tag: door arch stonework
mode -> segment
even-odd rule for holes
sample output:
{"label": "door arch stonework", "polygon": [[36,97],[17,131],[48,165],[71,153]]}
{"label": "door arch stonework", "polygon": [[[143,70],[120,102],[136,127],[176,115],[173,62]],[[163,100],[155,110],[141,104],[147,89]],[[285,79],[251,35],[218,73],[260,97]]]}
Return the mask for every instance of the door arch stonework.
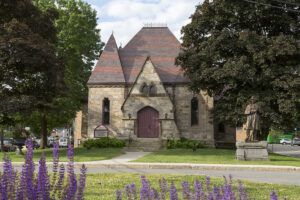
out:
{"label": "door arch stonework", "polygon": [[140,138],[158,138],[159,136],[159,112],[153,108],[148,106],[143,108],[137,113],[138,117],[138,132],[137,136]]}

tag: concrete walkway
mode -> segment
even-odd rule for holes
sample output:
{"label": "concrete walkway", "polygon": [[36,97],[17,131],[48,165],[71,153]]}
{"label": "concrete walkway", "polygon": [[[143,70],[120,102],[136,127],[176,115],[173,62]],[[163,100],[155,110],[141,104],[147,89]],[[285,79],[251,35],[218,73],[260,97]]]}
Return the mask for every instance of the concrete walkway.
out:
{"label": "concrete walkway", "polygon": [[[146,163],[130,162],[151,153],[152,152],[126,152],[125,154],[108,160],[95,161],[81,162],[74,162],[75,167],[80,167],[84,164],[88,167],[110,168],[115,169],[115,168],[120,169],[128,168],[133,169],[175,169],[196,170],[228,170],[251,171],[271,171],[294,172],[300,172],[300,167],[290,166],[261,165],[243,165],[221,164],[205,164],[183,163]],[[13,166],[22,166],[24,162],[13,162]],[[47,162],[47,166],[52,166],[52,162]],[[67,162],[60,162],[60,164],[67,164]],[[0,163],[0,167],[1,165],[4,163]],[[34,162],[37,164],[39,162]]]}
{"label": "concrete walkway", "polygon": [[[296,185],[300,186],[300,167],[288,166],[245,165],[214,164],[202,164],[180,163],[138,163],[130,162],[146,155],[151,152],[126,152],[126,154],[108,160],[84,162],[75,162],[75,172],[80,174],[80,168],[84,163],[88,169],[87,173],[104,173],[108,172],[115,173],[131,173],[154,174],[171,174],[194,175],[206,175],[214,177],[222,177],[231,174],[235,180],[236,179],[246,180],[267,183],[272,183]],[[22,162],[12,162],[16,170],[21,171]],[[46,163],[48,164],[50,172],[52,163]],[[67,164],[65,161],[63,164]]]}

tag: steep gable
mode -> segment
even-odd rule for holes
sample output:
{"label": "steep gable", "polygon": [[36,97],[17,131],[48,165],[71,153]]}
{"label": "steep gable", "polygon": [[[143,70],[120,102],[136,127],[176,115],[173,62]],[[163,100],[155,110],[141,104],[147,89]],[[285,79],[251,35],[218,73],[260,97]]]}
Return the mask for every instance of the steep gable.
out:
{"label": "steep gable", "polygon": [[119,56],[118,48],[114,37],[112,33],[109,39],[98,61],[98,62],[91,75],[88,82],[88,85],[101,84],[125,84],[125,80],[122,67]]}
{"label": "steep gable", "polygon": [[[151,98],[162,99],[166,103],[164,104],[169,105],[165,107],[170,110],[173,110],[173,104],[169,96],[166,91],[159,75],[150,57],[148,57],[144,63],[141,70],[136,79],[131,89],[122,106],[122,111],[126,105],[131,103],[128,103],[129,99],[138,98],[142,98],[141,102],[147,102],[145,105],[150,105],[155,104],[158,102],[151,100]],[[143,86],[147,86],[149,91],[151,86],[154,86],[155,90],[154,94],[150,94],[150,92],[144,93],[141,90]],[[139,109],[143,107],[144,106],[142,103],[138,109]],[[166,113],[166,111],[161,113],[161,114]],[[153,105],[153,107],[157,107],[155,106]]]}
{"label": "steep gable", "polygon": [[155,66],[158,73],[163,83],[187,83],[188,79],[184,77],[183,72],[180,67],[175,66],[175,59],[178,55],[180,50],[180,43],[172,33],[167,27],[143,27],[129,42],[124,48],[120,49],[120,57],[124,71],[125,79],[127,83],[133,83],[140,71],[147,56],[150,56],[152,61]]}

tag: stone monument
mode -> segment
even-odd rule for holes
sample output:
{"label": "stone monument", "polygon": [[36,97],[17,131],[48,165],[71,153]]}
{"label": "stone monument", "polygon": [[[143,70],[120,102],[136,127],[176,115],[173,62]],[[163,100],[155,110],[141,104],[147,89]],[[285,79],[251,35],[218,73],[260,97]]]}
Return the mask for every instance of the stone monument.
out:
{"label": "stone monument", "polygon": [[262,160],[268,160],[267,143],[266,141],[258,141],[257,138],[257,133],[260,129],[259,119],[261,114],[263,114],[263,110],[262,110],[260,105],[256,102],[256,99],[253,95],[251,98],[251,103],[246,107],[245,111],[245,115],[247,115],[247,120],[245,128],[246,130],[246,134],[247,136],[245,142],[244,141],[240,141],[236,143],[236,159],[239,160],[247,160],[252,161],[257,160],[261,161]]}

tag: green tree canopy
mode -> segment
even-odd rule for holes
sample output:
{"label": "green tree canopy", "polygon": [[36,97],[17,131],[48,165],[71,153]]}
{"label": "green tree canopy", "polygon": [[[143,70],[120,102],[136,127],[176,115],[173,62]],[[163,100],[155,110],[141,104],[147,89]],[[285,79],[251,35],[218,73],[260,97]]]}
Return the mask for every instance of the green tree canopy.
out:
{"label": "green tree canopy", "polygon": [[52,102],[54,97],[61,95],[61,91],[64,87],[64,66],[61,58],[57,53],[54,45],[57,41],[55,27],[53,23],[54,19],[59,15],[54,9],[50,9],[43,13],[28,0],[2,0],[0,3],[0,97],[1,101],[0,106],[0,114],[12,115],[21,111],[30,111],[34,108],[41,108],[45,107]]}
{"label": "green tree canopy", "polygon": [[[38,6],[44,12],[52,8],[58,10],[59,16],[55,21],[55,25],[57,30],[57,34],[58,42],[56,46],[59,55],[64,57],[66,62],[65,67],[66,67],[65,80],[68,86],[69,90],[63,98],[56,98],[52,109],[47,112],[45,120],[46,120],[48,131],[56,127],[67,126],[71,120],[75,118],[76,114],[76,111],[80,110],[83,103],[86,103],[88,90],[86,84],[91,73],[94,62],[99,56],[103,46],[103,44],[100,39],[100,31],[97,27],[97,13],[89,4],[79,0],[33,0],[34,4]],[[41,128],[41,120],[38,119],[40,114],[38,111],[33,113],[31,117],[28,121],[37,133]]]}
{"label": "green tree canopy", "polygon": [[195,91],[204,90],[216,98],[213,114],[214,120],[218,122],[226,122],[235,125],[245,122],[244,111],[252,95],[257,96],[264,110],[263,123],[267,128],[271,126],[280,127],[287,127],[299,119],[299,101],[300,39],[300,6],[296,3],[286,4],[273,0],[263,0],[258,3],[252,3],[242,0],[215,0],[211,1],[205,0],[203,4],[197,6],[195,12],[191,17],[191,22],[182,28],[183,39],[181,52],[176,61],[177,65],[181,66],[191,81],[191,89]]}

